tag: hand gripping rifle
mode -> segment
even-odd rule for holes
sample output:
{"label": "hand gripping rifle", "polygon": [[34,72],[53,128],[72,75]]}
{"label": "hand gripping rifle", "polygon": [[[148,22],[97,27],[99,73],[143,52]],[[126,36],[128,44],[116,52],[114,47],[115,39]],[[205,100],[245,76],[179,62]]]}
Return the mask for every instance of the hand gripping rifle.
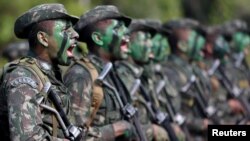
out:
{"label": "hand gripping rifle", "polygon": [[220,66],[222,65],[218,65],[218,67],[217,67],[219,72],[221,76],[221,78],[219,78],[219,80],[222,85],[227,91],[227,92],[231,98],[235,98],[236,99],[240,102],[243,107],[245,111],[245,115],[247,119],[247,121],[250,117],[250,106],[247,98],[244,97],[244,93],[245,93],[248,91],[244,89],[241,89],[237,86],[231,82],[227,75],[225,73],[222,67]]}
{"label": "hand gripping rifle", "polygon": [[[107,70],[105,71],[103,71],[97,79],[97,83],[98,83],[108,88],[114,92],[115,96],[118,101],[119,104],[122,109],[122,112],[125,118],[133,122],[134,127],[135,127],[140,140],[141,141],[147,141],[146,136],[145,136],[143,131],[142,130],[141,125],[136,115],[137,111],[132,105],[123,99],[123,102],[116,88],[109,84],[105,79],[106,76],[112,68],[112,63],[108,62],[104,67],[104,70]],[[128,104],[123,104],[126,103]]]}

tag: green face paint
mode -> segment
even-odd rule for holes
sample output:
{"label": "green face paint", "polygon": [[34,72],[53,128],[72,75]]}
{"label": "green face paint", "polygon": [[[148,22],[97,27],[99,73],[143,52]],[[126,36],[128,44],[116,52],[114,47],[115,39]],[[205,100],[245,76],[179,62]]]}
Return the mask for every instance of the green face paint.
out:
{"label": "green face paint", "polygon": [[144,33],[146,32],[138,31],[140,32],[133,33],[130,40],[129,47],[131,51],[130,54],[133,59],[138,62],[145,63],[147,63],[149,61],[149,57],[151,52],[152,44],[151,39],[151,35],[148,33]]}
{"label": "green face paint", "polygon": [[70,64],[69,57],[73,57],[72,50],[73,52],[73,49],[76,45],[76,39],[72,36],[78,36],[78,35],[74,30],[72,27],[72,26],[71,22],[63,20],[57,20],[54,25],[53,32],[53,37],[55,41],[55,46],[57,46],[57,58],[58,62],[62,65],[68,65]]}
{"label": "green face paint", "polygon": [[205,41],[204,37],[203,37],[194,31],[190,32],[190,34],[188,42],[188,49],[187,53],[190,58],[194,61],[201,61],[203,59],[203,55],[201,51],[204,47],[205,45]]}
{"label": "green face paint", "polygon": [[236,32],[233,36],[233,39],[232,50],[236,52],[236,53],[240,53],[241,52],[246,48],[250,46],[250,36],[244,33],[240,32]]}
{"label": "green face paint", "polygon": [[104,43],[102,47],[108,52],[110,52],[116,57],[114,58],[125,59],[128,57],[128,53],[129,51],[127,45],[127,40],[125,39],[125,35],[128,31],[126,26],[125,25],[123,21],[113,20],[112,20],[111,24],[108,26],[107,27],[102,35],[102,39],[103,43]]}
{"label": "green face paint", "polygon": [[156,62],[158,62],[163,61],[170,52],[170,48],[168,43],[167,38],[163,37],[161,34],[157,34],[153,37],[152,41],[153,43],[152,52],[154,56],[153,60]]}
{"label": "green face paint", "polygon": [[222,61],[226,61],[224,60],[226,55],[227,54],[231,51],[230,50],[229,45],[227,41],[221,36],[218,36],[215,41],[214,43],[213,52],[213,56],[216,58],[220,59]]}

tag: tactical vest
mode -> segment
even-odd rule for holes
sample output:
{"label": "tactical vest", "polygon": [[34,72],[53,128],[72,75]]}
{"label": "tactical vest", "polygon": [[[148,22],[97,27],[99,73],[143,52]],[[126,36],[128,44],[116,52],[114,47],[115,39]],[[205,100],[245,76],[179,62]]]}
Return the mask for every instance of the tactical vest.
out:
{"label": "tactical vest", "polygon": [[87,126],[88,127],[89,127],[94,119],[104,97],[103,91],[102,87],[95,82],[98,76],[98,73],[96,69],[90,61],[86,58],[83,58],[83,57],[79,59],[73,59],[71,64],[70,65],[70,66],[65,67],[61,66],[62,73],[64,73],[61,75],[65,76],[68,71],[75,65],[79,65],[83,67],[89,72],[92,82],[92,93],[91,110],[91,114],[86,124]]}
{"label": "tactical vest", "polygon": [[[86,69],[91,76],[92,82],[92,99],[91,116],[89,120],[88,121],[87,125],[100,126],[107,125],[105,124],[110,124],[121,119],[121,113],[119,103],[118,103],[116,98],[112,91],[107,88],[104,88],[95,83],[95,81],[103,67],[101,61],[96,57],[92,56],[90,59],[84,58],[79,59],[75,59],[72,64],[67,68],[70,68],[74,66],[72,65],[79,65]],[[62,74],[66,74],[69,69],[68,69]],[[105,78],[108,79],[110,78]]]}
{"label": "tactical vest", "polygon": [[[66,88],[56,82],[50,78],[48,76],[47,72],[44,71],[38,64],[37,60],[33,58],[29,57],[23,57],[12,62],[8,63],[2,68],[1,79],[2,84],[1,85],[1,89],[3,93],[3,89],[5,86],[4,85],[6,80],[4,78],[8,72],[10,72],[19,66],[24,68],[28,70],[34,74],[40,82],[38,84],[38,88],[37,88],[39,92],[36,97],[40,97],[40,96],[44,97],[44,103],[49,106],[54,107],[50,100],[47,98],[47,94],[41,91],[46,82],[49,82],[54,86],[60,91],[60,97],[58,96],[61,101],[59,101],[67,112],[68,113],[65,113],[70,115],[69,104],[70,106],[69,99],[69,95],[67,92]],[[49,112],[45,111],[42,110],[43,116],[44,114],[43,119],[44,125],[49,133],[53,136],[56,137],[58,136],[64,138],[62,130],[59,130],[60,126],[57,121],[56,117]]]}

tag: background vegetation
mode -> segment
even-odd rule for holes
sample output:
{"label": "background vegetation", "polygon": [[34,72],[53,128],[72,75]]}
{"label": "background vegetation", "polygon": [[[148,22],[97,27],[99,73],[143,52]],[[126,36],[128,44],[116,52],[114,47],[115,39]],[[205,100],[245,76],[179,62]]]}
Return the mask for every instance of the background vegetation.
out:
{"label": "background vegetation", "polygon": [[[133,18],[155,18],[159,19],[164,22],[173,19],[183,17],[188,17],[193,18],[198,20],[204,24],[219,24],[231,19],[238,18],[243,19],[250,23],[250,7],[249,9],[250,1],[248,0],[46,0],[46,3],[60,3],[64,4],[69,13],[79,16],[91,8],[101,4],[111,4],[115,5],[124,13],[129,16]],[[41,4],[45,2],[44,0],[0,0],[0,20],[1,18],[0,27],[1,34],[0,37],[0,50],[5,47],[8,43],[13,42],[18,40],[14,35],[13,30],[13,26],[16,18],[24,12],[30,8],[36,5]],[[3,61],[0,61],[0,65],[3,63]]]}

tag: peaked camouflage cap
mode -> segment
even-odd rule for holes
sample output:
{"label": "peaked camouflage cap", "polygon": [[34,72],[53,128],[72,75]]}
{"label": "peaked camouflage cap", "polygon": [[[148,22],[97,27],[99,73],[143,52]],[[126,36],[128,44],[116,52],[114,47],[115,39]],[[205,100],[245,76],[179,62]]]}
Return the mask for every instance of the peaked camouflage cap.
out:
{"label": "peaked camouflage cap", "polygon": [[131,18],[127,16],[123,15],[125,14],[120,13],[117,7],[113,5],[99,5],[101,6],[96,6],[96,7],[88,11],[80,17],[80,19],[74,27],[77,32],[78,32],[80,36],[79,39],[80,41],[84,41],[83,36],[81,36],[85,29],[88,25],[95,24],[96,22],[108,19],[115,19],[119,20],[124,21],[125,25],[128,26],[129,26],[130,22],[131,22]]}
{"label": "peaked camouflage cap", "polygon": [[195,27],[199,26],[199,22],[193,19],[187,18],[183,18],[181,19],[171,20],[166,22],[166,23],[163,24],[163,27],[170,30],[180,28],[197,28]]}
{"label": "peaked camouflage cap", "polygon": [[133,19],[129,27],[129,31],[132,32],[143,31],[148,32],[153,36],[156,34],[157,30],[157,29],[150,25],[148,25],[145,19]]}
{"label": "peaked camouflage cap", "polygon": [[42,21],[48,20],[59,19],[67,19],[69,20],[74,24],[79,20],[78,17],[71,15],[69,15],[64,7],[64,5],[57,3],[52,3],[50,4],[42,4],[34,7],[30,9],[24,13],[19,17],[17,19],[14,26],[14,32],[17,37],[23,39],[28,38],[29,32],[29,31],[32,26],[33,25]]}
{"label": "peaked camouflage cap", "polygon": [[158,32],[166,36],[167,36],[172,33],[171,32],[171,31],[165,28],[163,28],[162,23],[160,20],[154,19],[145,19],[146,26],[147,25],[148,25],[156,29],[157,31]]}

